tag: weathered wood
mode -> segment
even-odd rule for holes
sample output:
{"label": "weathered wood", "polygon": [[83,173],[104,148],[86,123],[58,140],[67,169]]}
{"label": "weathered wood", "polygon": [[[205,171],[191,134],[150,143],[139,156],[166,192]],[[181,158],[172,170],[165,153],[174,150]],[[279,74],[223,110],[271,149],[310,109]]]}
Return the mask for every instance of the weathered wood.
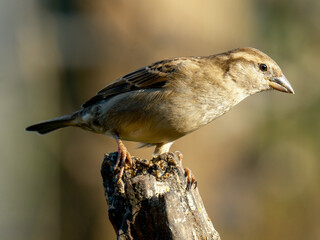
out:
{"label": "weathered wood", "polygon": [[101,172],[105,189],[105,195],[109,209],[109,218],[117,234],[117,238],[122,240],[127,239],[152,240],[163,239],[168,240],[173,239],[177,240],[200,239],[220,240],[218,232],[214,228],[207,214],[199,193],[197,189],[186,190],[187,184],[184,171],[178,157],[172,153],[164,154],[150,160],[143,160],[139,158],[133,157],[134,166],[126,168],[122,179],[117,182],[114,181],[117,175],[118,171],[113,171],[113,167],[116,161],[117,153],[112,153],[105,156],[102,166]]}

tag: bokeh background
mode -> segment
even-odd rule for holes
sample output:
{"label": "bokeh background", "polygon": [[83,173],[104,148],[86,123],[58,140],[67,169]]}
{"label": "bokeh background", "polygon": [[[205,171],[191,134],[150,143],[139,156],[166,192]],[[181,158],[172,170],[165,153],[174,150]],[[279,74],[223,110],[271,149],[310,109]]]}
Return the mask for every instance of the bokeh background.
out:
{"label": "bokeh background", "polygon": [[[199,189],[210,217],[223,240],[320,239],[320,70],[320,1],[316,0],[255,0],[150,1],[146,0],[127,1],[95,0],[26,0],[22,1],[0,0],[0,218],[0,239],[6,240],[115,239],[115,234],[109,222],[100,173],[100,166],[105,152],[114,152],[117,148],[114,140],[77,129],[66,129],[44,136],[23,131],[27,125],[77,110],[80,105],[108,83],[129,72],[158,60],[177,56],[208,55],[243,46],[256,47],[274,58],[279,64],[296,91],[296,95],[283,94],[275,91],[255,95],[245,100],[230,112],[213,123],[179,140],[173,145],[172,150],[180,150],[184,155],[184,166],[192,169],[199,183]],[[132,155],[150,158],[153,149],[136,149],[137,143],[127,143]]]}

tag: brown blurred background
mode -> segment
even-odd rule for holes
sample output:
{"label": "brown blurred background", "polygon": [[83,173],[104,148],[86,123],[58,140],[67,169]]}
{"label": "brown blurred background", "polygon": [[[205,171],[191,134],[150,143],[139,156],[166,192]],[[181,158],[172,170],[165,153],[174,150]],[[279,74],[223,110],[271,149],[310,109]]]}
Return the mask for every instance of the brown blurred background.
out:
{"label": "brown blurred background", "polygon": [[[143,0],[132,1],[82,0],[29,0],[21,1],[1,0],[0,5],[0,165],[0,239],[5,240],[115,239],[115,234],[109,222],[100,173],[100,166],[105,152],[114,152],[117,148],[114,140],[77,129],[66,129],[44,136],[26,132],[24,128],[33,123],[77,110],[80,105],[108,83],[129,72],[155,61],[175,56],[208,55],[243,46],[255,47],[265,52],[277,61],[296,91],[296,95],[269,92],[256,95],[247,99],[229,113],[207,126],[175,143],[171,150],[180,150],[184,155],[184,165],[192,169],[199,183],[199,188],[209,215],[223,240],[306,239],[320,239],[320,70],[320,4],[318,0],[295,1],[285,0],[256,1],[250,0],[153,1]],[[137,143],[127,143],[132,155],[150,158],[153,149],[136,149]]]}

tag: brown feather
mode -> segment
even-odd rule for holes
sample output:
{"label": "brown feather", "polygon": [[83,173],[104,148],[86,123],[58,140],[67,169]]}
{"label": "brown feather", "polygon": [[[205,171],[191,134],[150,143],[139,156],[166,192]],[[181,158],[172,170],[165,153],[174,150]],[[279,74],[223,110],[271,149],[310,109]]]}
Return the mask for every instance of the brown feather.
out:
{"label": "brown feather", "polygon": [[108,85],[97,93],[97,95],[90,99],[81,106],[84,107],[88,107],[102,100],[106,100],[116,95],[127,92],[141,89],[160,88],[166,85],[171,75],[178,71],[180,65],[185,58],[174,58],[176,59],[165,60],[157,62],[149,66],[141,68],[124,76],[120,78],[114,82]]}

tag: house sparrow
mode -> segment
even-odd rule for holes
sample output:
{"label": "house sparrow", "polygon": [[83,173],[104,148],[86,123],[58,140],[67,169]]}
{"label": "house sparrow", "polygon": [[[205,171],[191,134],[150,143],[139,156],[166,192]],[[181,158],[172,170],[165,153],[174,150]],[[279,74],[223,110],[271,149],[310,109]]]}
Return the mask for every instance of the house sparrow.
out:
{"label": "house sparrow", "polygon": [[83,104],[82,109],[73,113],[30,126],[26,130],[44,134],[63,127],[74,126],[98,133],[105,134],[116,139],[118,146],[118,158],[114,169],[120,166],[119,180],[122,177],[125,165],[132,164],[130,155],[122,140],[141,142],[145,146],[155,145],[154,156],[168,152],[173,142],[187,134],[192,132],[211,122],[228,111],[246,97],[262,91],[272,89],[293,94],[294,90],[275,61],[257,49],[251,48],[239,48],[223,53],[202,57],[182,57],[159,61],[130,73],[118,79],[105,87],[92,98]]}

